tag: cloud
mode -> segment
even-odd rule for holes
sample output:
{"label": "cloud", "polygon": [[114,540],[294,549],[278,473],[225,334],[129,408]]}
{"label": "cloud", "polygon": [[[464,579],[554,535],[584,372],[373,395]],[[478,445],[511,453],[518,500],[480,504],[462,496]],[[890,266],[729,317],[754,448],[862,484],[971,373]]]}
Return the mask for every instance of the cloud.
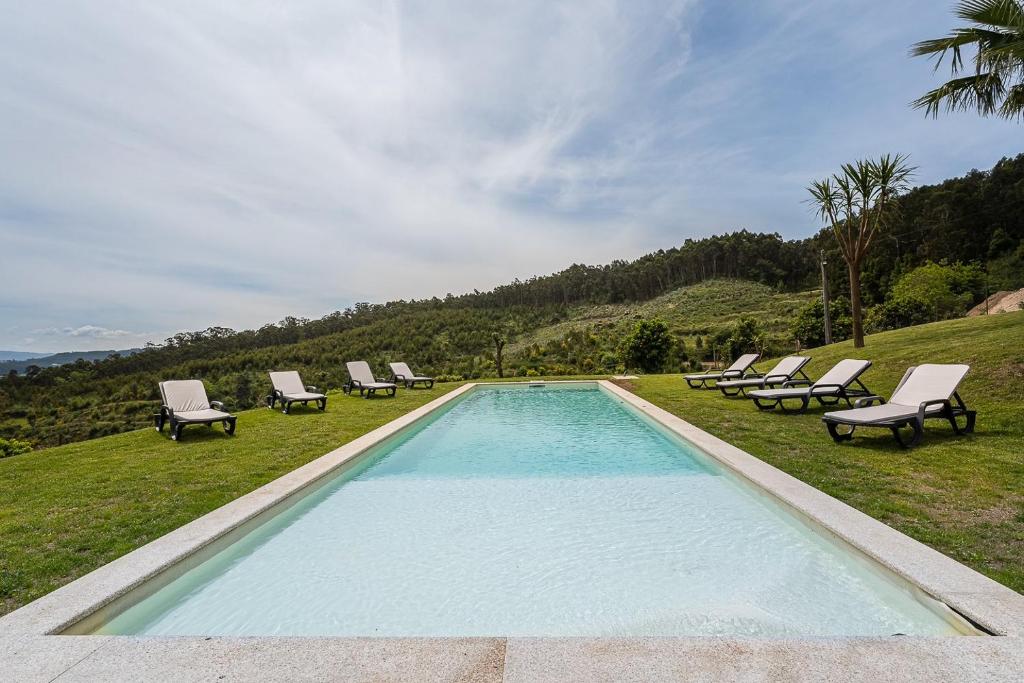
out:
{"label": "cloud", "polygon": [[76,328],[67,327],[61,328],[47,328],[32,330],[32,334],[43,336],[83,337],[97,339],[118,339],[128,337],[134,337],[143,336],[138,333],[125,330],[115,329],[109,329],[104,327],[92,325],[84,325]]}
{"label": "cloud", "polygon": [[422,297],[472,290],[555,270],[574,262],[627,258],[695,236],[741,227],[804,235],[817,227],[800,201],[806,181],[855,156],[889,150],[911,152],[930,180],[993,162],[1004,149],[1008,125],[963,117],[928,123],[905,103],[932,82],[929,66],[906,59],[907,44],[947,29],[947,12],[927,0],[899,3],[825,3],[830,10],[809,12],[805,2],[781,0],[744,6],[686,0],[485,3],[448,0],[426,3],[239,0],[211,3],[196,0],[162,4],[115,2],[103,13],[77,2],[20,3],[0,26],[0,252],[6,283],[0,295],[0,345],[33,329],[94,326],[116,331],[146,329],[160,339],[175,330],[219,325],[247,328],[290,315],[318,316],[356,301]]}

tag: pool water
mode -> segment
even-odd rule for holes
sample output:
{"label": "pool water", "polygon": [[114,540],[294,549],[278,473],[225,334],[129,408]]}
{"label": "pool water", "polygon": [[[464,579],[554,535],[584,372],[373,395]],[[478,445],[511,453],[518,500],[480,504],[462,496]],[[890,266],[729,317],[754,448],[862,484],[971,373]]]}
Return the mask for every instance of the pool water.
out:
{"label": "pool water", "polygon": [[364,461],[105,624],[99,633],[217,635],[474,636],[585,636],[718,635],[773,637],[841,635],[943,635],[959,633],[950,621],[868,560],[822,536],[689,445],[654,426],[611,394],[592,384],[544,387],[480,387],[366,457]]}

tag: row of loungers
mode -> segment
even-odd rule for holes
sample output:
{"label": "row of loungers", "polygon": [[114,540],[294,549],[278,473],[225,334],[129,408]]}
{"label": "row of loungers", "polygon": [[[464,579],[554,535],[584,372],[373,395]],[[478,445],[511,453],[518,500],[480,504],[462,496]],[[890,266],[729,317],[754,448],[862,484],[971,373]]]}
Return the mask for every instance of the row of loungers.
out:
{"label": "row of loungers", "polygon": [[[844,400],[849,408],[825,413],[821,419],[836,443],[851,440],[857,427],[878,427],[890,429],[897,442],[905,448],[917,445],[921,440],[925,420],[936,418],[947,420],[956,434],[973,432],[977,413],[967,408],[957,390],[969,370],[967,365],[922,364],[907,370],[888,402],[868,389],[859,378],[872,365],[868,360],[843,359],[816,381],[809,380],[802,369],[811,359],[801,356],[783,358],[770,372],[760,373],[752,366],[759,357],[755,354],[746,354],[723,372],[684,376],[690,388],[718,388],[726,396],[742,395],[753,400],[760,410],[780,409],[785,412],[805,412],[813,399],[823,406],[834,406]],[[900,430],[913,429],[907,440]],[[966,425],[961,428],[957,421],[963,417]]]}
{"label": "row of loungers", "polygon": [[[209,400],[203,382],[199,380],[173,380],[159,383],[162,405],[154,418],[157,431],[162,432],[164,427],[168,426],[172,440],[179,440],[184,427],[191,424],[211,426],[219,421],[228,435],[234,435],[237,417],[227,412],[222,402]],[[342,388],[346,395],[357,389],[362,397],[369,398],[379,389],[394,397],[399,382],[409,389],[419,383],[430,389],[434,383],[433,378],[415,375],[406,363],[391,363],[392,377],[388,380],[379,380],[374,378],[367,362],[359,361],[346,363],[350,379]],[[320,411],[326,410],[327,396],[312,385],[304,385],[297,370],[280,372],[269,372],[273,391],[265,398],[270,409],[280,403],[284,414],[289,414],[292,404],[301,403],[304,407],[313,402]]]}

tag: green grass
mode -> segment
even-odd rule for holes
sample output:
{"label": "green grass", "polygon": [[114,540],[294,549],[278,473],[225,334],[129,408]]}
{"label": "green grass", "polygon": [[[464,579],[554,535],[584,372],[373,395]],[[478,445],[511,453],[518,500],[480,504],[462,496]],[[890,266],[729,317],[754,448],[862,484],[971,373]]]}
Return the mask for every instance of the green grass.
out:
{"label": "green grass", "polygon": [[947,321],[867,337],[865,349],[854,350],[850,341],[812,350],[808,374],[815,378],[843,357],[867,358],[875,363],[862,379],[872,391],[888,397],[908,366],[928,362],[967,362],[973,368],[959,391],[968,404],[979,412],[976,434],[960,437],[938,421],[929,421],[922,445],[907,451],[900,450],[886,429],[860,430],[852,442],[836,446],[829,438],[819,418],[825,409],[813,408],[805,415],[760,412],[748,400],[724,398],[719,392],[688,390],[678,375],[644,376],[631,384],[639,395],[808,483],[1022,593],[1024,588],[1024,357],[1024,312]]}

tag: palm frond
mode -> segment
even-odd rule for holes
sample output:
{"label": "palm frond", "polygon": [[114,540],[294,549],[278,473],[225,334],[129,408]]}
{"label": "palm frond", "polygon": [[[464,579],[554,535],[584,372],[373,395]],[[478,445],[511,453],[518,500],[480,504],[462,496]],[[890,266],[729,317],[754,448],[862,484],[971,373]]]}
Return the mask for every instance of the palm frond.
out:
{"label": "palm frond", "polygon": [[1000,103],[1006,92],[1002,79],[995,73],[986,73],[978,75],[953,79],[912,102],[914,108],[925,109],[927,115],[937,117],[940,110],[944,108],[946,112],[963,111],[975,109],[982,115],[991,115],[999,112]]}
{"label": "palm frond", "polygon": [[1024,85],[1016,85],[1008,90],[1000,110],[1000,114],[1003,118],[1019,120],[1024,116]]}
{"label": "palm frond", "polygon": [[1013,30],[1024,30],[1024,4],[1018,0],[961,0],[955,12],[959,18],[980,24]]}

